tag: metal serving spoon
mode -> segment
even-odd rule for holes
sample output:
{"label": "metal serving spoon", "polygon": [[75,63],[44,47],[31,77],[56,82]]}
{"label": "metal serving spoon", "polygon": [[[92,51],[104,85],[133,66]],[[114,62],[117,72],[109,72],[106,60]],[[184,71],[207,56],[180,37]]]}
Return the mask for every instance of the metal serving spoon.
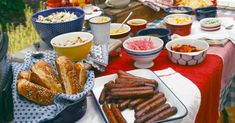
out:
{"label": "metal serving spoon", "polygon": [[115,31],[117,33],[123,26],[125,22],[126,24],[126,22],[130,17],[133,13],[134,12],[130,12],[129,14],[122,23],[120,27]]}

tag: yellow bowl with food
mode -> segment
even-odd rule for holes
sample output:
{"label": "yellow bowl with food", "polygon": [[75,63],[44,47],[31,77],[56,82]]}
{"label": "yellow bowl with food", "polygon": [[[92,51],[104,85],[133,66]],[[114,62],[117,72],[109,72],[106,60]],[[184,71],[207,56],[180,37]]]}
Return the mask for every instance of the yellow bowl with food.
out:
{"label": "yellow bowl with food", "polygon": [[120,29],[121,23],[111,23],[110,30],[110,37],[116,39],[118,39],[123,38],[128,36],[131,29],[130,26],[129,26],[126,24],[124,24]]}
{"label": "yellow bowl with food", "polygon": [[93,35],[89,33],[85,32],[72,32],[70,33],[62,34],[55,37],[51,40],[51,44],[56,52],[57,52],[59,56],[65,56],[69,58],[70,60],[75,61],[79,61],[85,59],[89,53],[92,45],[93,39]]}

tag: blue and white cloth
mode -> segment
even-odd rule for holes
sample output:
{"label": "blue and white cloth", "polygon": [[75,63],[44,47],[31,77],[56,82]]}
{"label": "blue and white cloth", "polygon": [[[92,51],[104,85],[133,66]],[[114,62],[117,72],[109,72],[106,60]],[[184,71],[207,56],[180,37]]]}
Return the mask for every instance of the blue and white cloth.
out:
{"label": "blue and white cloth", "polygon": [[221,94],[220,97],[220,111],[224,110],[225,108],[229,106],[234,107],[235,107],[235,72],[232,78],[225,88],[223,89]]}
{"label": "blue and white cloth", "polygon": [[[41,106],[34,103],[28,100],[22,96],[18,94],[16,84],[17,79],[18,75],[19,72],[25,70],[30,70],[31,66],[36,62],[39,60],[43,60],[47,62],[53,66],[54,70],[56,70],[55,63],[56,53],[52,51],[44,51],[40,52],[31,52],[27,53],[25,58],[25,62],[24,64],[20,63],[12,63],[14,79],[13,77],[12,91],[14,108],[14,122],[41,122],[50,120],[54,118],[62,111],[68,106],[78,101],[85,96],[86,96],[89,91],[93,88],[94,84],[94,79],[95,77],[94,72],[91,71],[87,72],[87,75],[86,84],[83,92],[74,95],[64,94],[60,94],[56,96],[54,100],[54,104],[47,106]],[[33,55],[33,54],[37,54],[38,55]],[[42,56],[43,53],[43,58]]]}

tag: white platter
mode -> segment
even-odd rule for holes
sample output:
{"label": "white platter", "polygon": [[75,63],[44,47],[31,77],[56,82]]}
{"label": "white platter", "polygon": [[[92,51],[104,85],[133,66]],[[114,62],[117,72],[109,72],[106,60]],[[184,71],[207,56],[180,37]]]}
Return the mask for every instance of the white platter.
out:
{"label": "white platter", "polygon": [[[158,83],[158,90],[164,93],[168,103],[172,106],[178,107],[177,108],[178,110],[177,114],[174,115],[166,119],[161,121],[157,121],[156,123],[165,122],[169,122],[176,123],[181,121],[181,119],[187,115],[188,111],[185,106],[178,98],[166,85],[155,73],[147,69],[138,69],[130,71],[127,72],[137,76],[144,77],[150,79],[155,79]],[[92,93],[95,99],[97,105],[105,121],[108,122],[108,121],[102,109],[102,105],[99,104],[98,100],[101,92],[103,88],[105,83],[109,82],[111,80],[115,80],[116,77],[117,79],[117,74],[111,74],[113,75],[109,75],[101,77],[95,79],[95,84]],[[129,123],[133,123],[135,119],[134,114],[134,110],[129,109],[127,109],[123,111],[122,110],[122,114],[127,121]]]}

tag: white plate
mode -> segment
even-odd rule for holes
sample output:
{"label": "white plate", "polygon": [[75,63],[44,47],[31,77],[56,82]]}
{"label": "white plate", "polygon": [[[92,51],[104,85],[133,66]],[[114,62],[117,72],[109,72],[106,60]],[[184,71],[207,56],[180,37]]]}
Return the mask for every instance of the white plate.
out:
{"label": "white plate", "polygon": [[[92,6],[91,9],[93,9],[89,11],[93,11],[92,13],[90,14],[85,14],[85,16],[84,20],[88,20],[93,17],[100,16],[102,14],[102,10],[98,7],[96,6]],[[93,10],[97,10],[98,11],[95,11]]]}
{"label": "white plate", "polygon": [[[139,69],[135,70],[129,71],[127,72],[130,73],[134,75],[144,77],[150,79],[155,79],[158,83],[158,90],[164,93],[166,98],[167,98],[167,103],[168,103],[172,106],[173,106],[177,107],[178,111],[177,114],[174,115],[164,120],[156,122],[156,123],[161,122],[172,122],[176,123],[181,121],[181,119],[187,115],[188,111],[185,106],[178,98],[166,85],[155,73],[147,69]],[[108,121],[102,109],[102,105],[99,104],[98,100],[101,92],[103,88],[105,83],[109,82],[111,80],[115,80],[115,79],[117,76],[117,74],[111,74],[113,75],[109,75],[101,77],[95,79],[95,84],[92,93],[96,101],[96,105],[97,105],[105,121],[108,122]],[[129,123],[133,123],[135,119],[134,114],[134,110],[127,109],[123,111],[122,110],[122,114],[127,121]]]}

